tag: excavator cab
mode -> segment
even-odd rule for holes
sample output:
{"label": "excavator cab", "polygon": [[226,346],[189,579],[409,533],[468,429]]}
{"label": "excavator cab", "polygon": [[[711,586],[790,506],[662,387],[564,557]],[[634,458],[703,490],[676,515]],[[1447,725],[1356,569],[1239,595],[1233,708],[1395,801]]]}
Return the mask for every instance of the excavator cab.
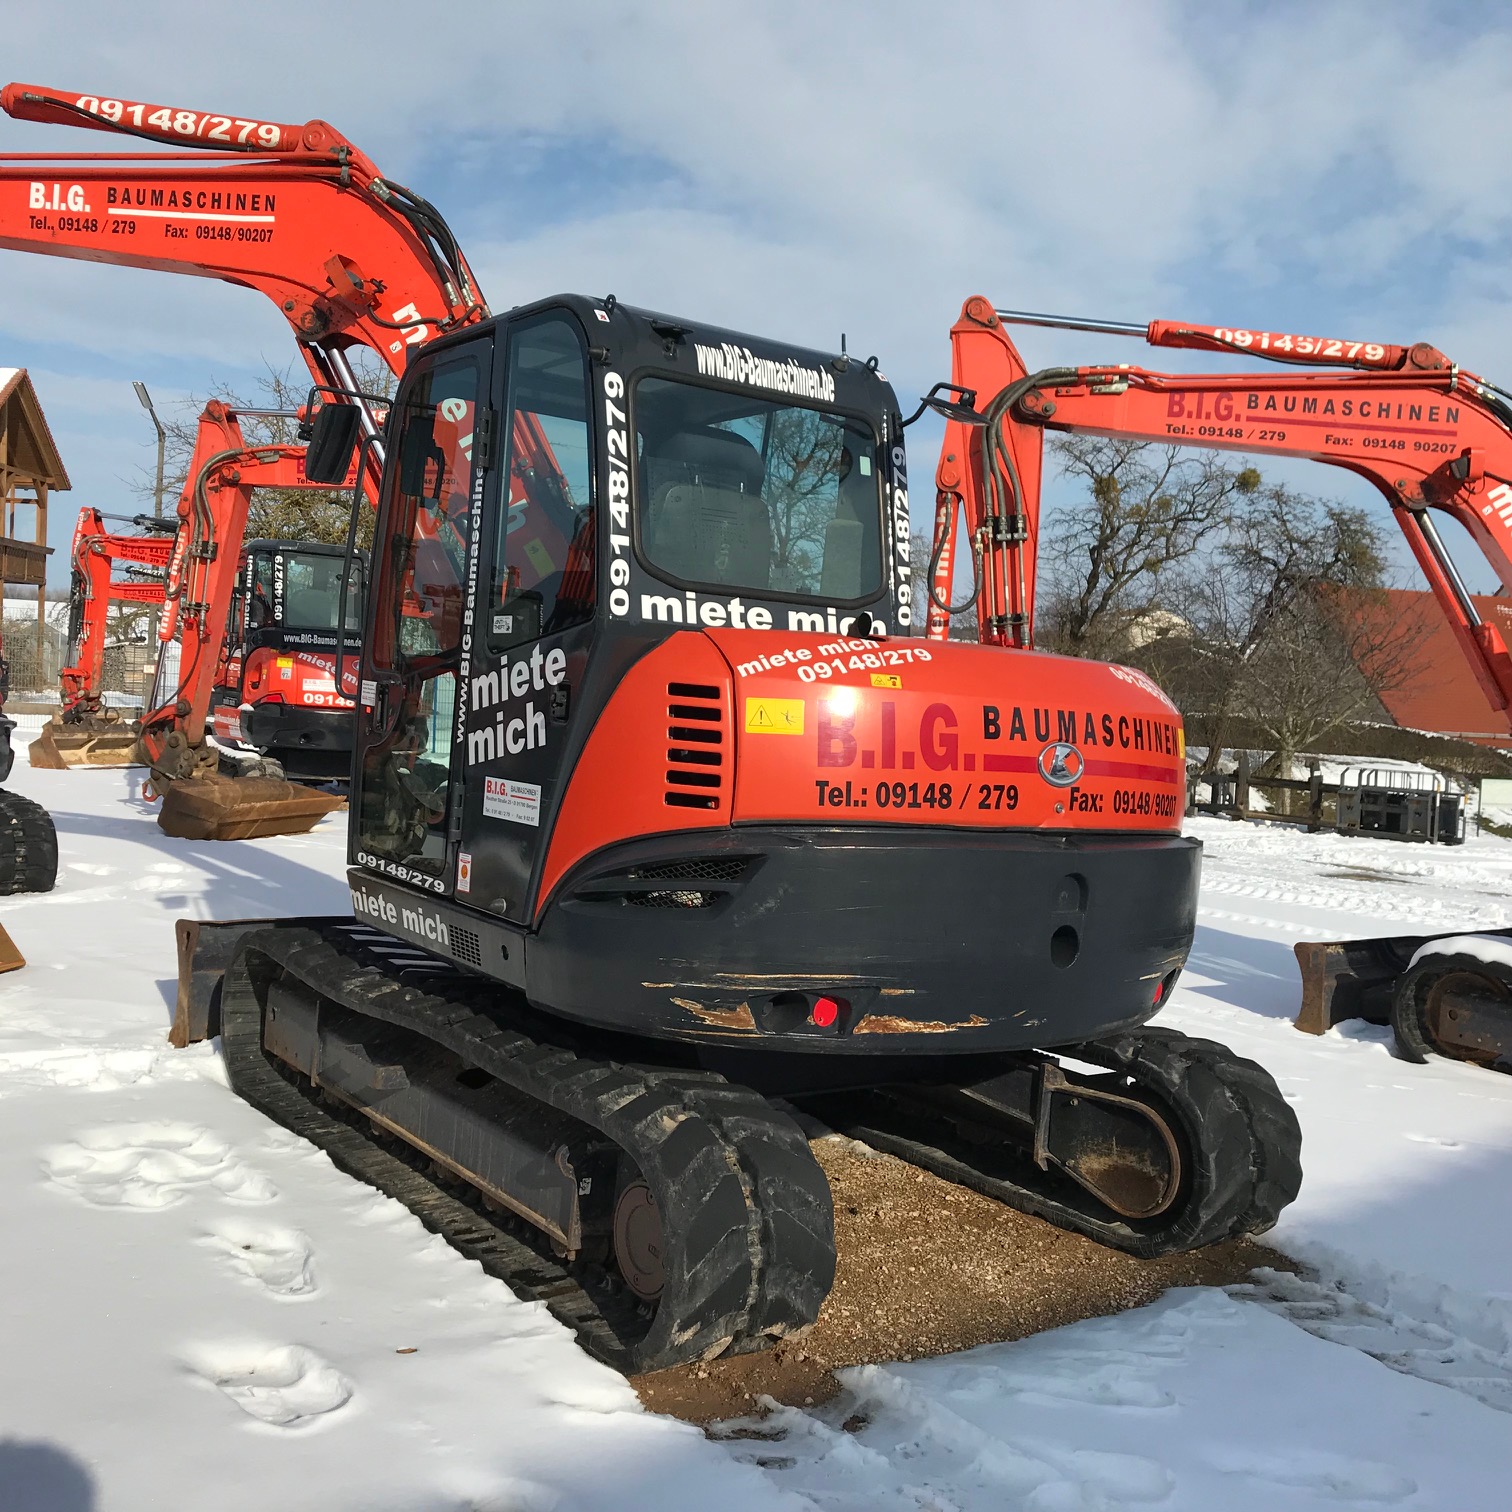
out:
{"label": "excavator cab", "polygon": [[[304,780],[346,779],[351,768],[353,695],[357,686],[357,645],[365,588],[366,552],[348,563],[341,547],[297,540],[259,539],[245,543],[210,704],[212,728],[222,748],[275,758],[289,776]],[[339,676],[336,661],[341,640],[347,641]]]}
{"label": "excavator cab", "polygon": [[[728,332],[704,332],[608,301],[569,297],[532,307],[431,347],[412,364],[394,404],[386,440],[394,455],[385,483],[363,652],[351,854],[357,868],[464,902],[521,928],[532,924],[576,760],[626,674],[669,638],[691,639],[689,685],[706,684],[707,629],[801,628],[831,634],[908,623],[906,541],[895,542],[883,494],[903,490],[887,459],[898,412],[889,387],[867,366],[791,350],[758,357]],[[662,828],[713,815],[721,760],[698,728],[671,779],[660,772],[653,795]],[[310,456],[330,449],[318,427]],[[656,719],[657,710],[636,706],[631,717]]]}

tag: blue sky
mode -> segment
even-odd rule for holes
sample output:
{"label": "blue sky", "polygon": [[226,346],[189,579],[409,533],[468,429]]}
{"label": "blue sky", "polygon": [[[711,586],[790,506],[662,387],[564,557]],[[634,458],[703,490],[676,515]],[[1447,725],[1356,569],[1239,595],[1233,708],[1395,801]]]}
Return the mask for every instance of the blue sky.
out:
{"label": "blue sky", "polygon": [[[964,296],[984,292],[998,304],[1142,321],[1162,317],[1390,341],[1430,340],[1467,367],[1511,386],[1512,157],[1503,145],[1512,107],[1512,10],[1468,4],[959,4],[930,11],[902,3],[474,4],[257,5],[241,14],[186,5],[73,0],[67,9],[6,6],[6,77],[60,89],[293,121],[324,116],[449,215],[496,311],[565,287],[603,293],[776,337],[878,355],[905,400],[948,372],[948,329]],[[153,459],[153,433],[129,386],[146,379],[161,408],[223,381],[242,388],[294,355],[287,327],[256,294],[206,281],[0,252],[0,364],[29,367],[76,485],[54,508],[53,545],[64,546],[79,503],[130,514],[141,506],[129,487]],[[1178,369],[1224,363],[1102,338],[1034,331],[1020,341],[1031,367],[1108,358]],[[111,150],[104,136],[0,120],[0,151]],[[1298,487],[1366,504],[1375,495],[1344,473],[1299,463],[1268,469]],[[915,516],[928,520],[935,438],[914,431]]]}

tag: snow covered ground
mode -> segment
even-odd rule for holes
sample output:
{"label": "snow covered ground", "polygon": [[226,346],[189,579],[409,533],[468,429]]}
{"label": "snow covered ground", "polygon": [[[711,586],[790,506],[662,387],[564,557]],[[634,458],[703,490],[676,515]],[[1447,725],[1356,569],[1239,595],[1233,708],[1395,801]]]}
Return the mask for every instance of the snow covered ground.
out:
{"label": "snow covered ground", "polygon": [[166,1048],[174,969],[172,919],[345,911],[341,818],[305,837],[217,846],[164,839],[126,772],[32,772],[21,762],[11,784],[48,804],[60,829],[62,868],[55,893],[0,903],[0,916],[31,964],[0,981],[0,1508],[8,1512],[142,1512],[181,1507],[557,1512],[585,1509],[1077,1509],[1143,1505],[1216,1512],[1385,1506],[1476,1512],[1512,1506],[1512,1078],[1445,1064],[1414,1068],[1391,1058],[1384,1031],[1357,1027],[1312,1040],[1289,1027],[1298,995],[1294,940],[1398,931],[1459,930],[1512,923],[1512,843],[1485,837],[1451,851],[1198,820],[1207,849],[1200,937],[1165,1022],[1226,1041],[1272,1069],[1303,1120],[1305,1187],[1272,1238],[1318,1277],[1260,1276],[1250,1289],[1175,1292],[1151,1308],[957,1356],[850,1370],[835,1402],[704,1433],[643,1411],[627,1383],[583,1356],[562,1328],[426,1233],[401,1207],[360,1185],[229,1095],[213,1047]]}

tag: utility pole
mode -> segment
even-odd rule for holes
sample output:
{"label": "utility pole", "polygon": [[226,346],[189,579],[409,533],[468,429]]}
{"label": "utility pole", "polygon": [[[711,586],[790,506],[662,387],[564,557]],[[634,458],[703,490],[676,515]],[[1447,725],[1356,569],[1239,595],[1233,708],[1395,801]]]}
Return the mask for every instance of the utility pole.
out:
{"label": "utility pole", "polygon": [[157,416],[147,389],[143,382],[135,381],[133,385],[138,398],[143,407],[149,414],[157,433],[157,455],[154,517],[161,519],[163,514],[164,477],[166,432]]}

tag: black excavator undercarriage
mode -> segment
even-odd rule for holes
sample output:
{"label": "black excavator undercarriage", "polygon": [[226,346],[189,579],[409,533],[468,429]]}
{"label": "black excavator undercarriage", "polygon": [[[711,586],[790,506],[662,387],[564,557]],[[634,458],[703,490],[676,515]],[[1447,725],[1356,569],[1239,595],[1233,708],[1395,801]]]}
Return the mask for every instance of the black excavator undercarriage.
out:
{"label": "black excavator undercarriage", "polygon": [[811,1065],[748,1062],[758,1085],[740,1086],[701,1064],[699,1048],[584,1030],[535,1011],[518,995],[364,924],[335,918],[180,927],[187,1014],[221,1036],[232,1088],[272,1118],[322,1147],[340,1168],[404,1202],[425,1224],[525,1297],[543,1301],[593,1355],[630,1374],[761,1348],[812,1325],[834,1279],[835,1250],[829,1186],[786,1102],[826,1125],[1022,1210],[1141,1257],[1170,1253],[1268,1229],[1300,1186],[1298,1123],[1265,1071],[1218,1045],[1155,1028],[1066,1048],[1071,1065],[1045,1053],[919,1058],[865,1070],[897,1081],[855,1086],[838,1065],[816,1089]]}

